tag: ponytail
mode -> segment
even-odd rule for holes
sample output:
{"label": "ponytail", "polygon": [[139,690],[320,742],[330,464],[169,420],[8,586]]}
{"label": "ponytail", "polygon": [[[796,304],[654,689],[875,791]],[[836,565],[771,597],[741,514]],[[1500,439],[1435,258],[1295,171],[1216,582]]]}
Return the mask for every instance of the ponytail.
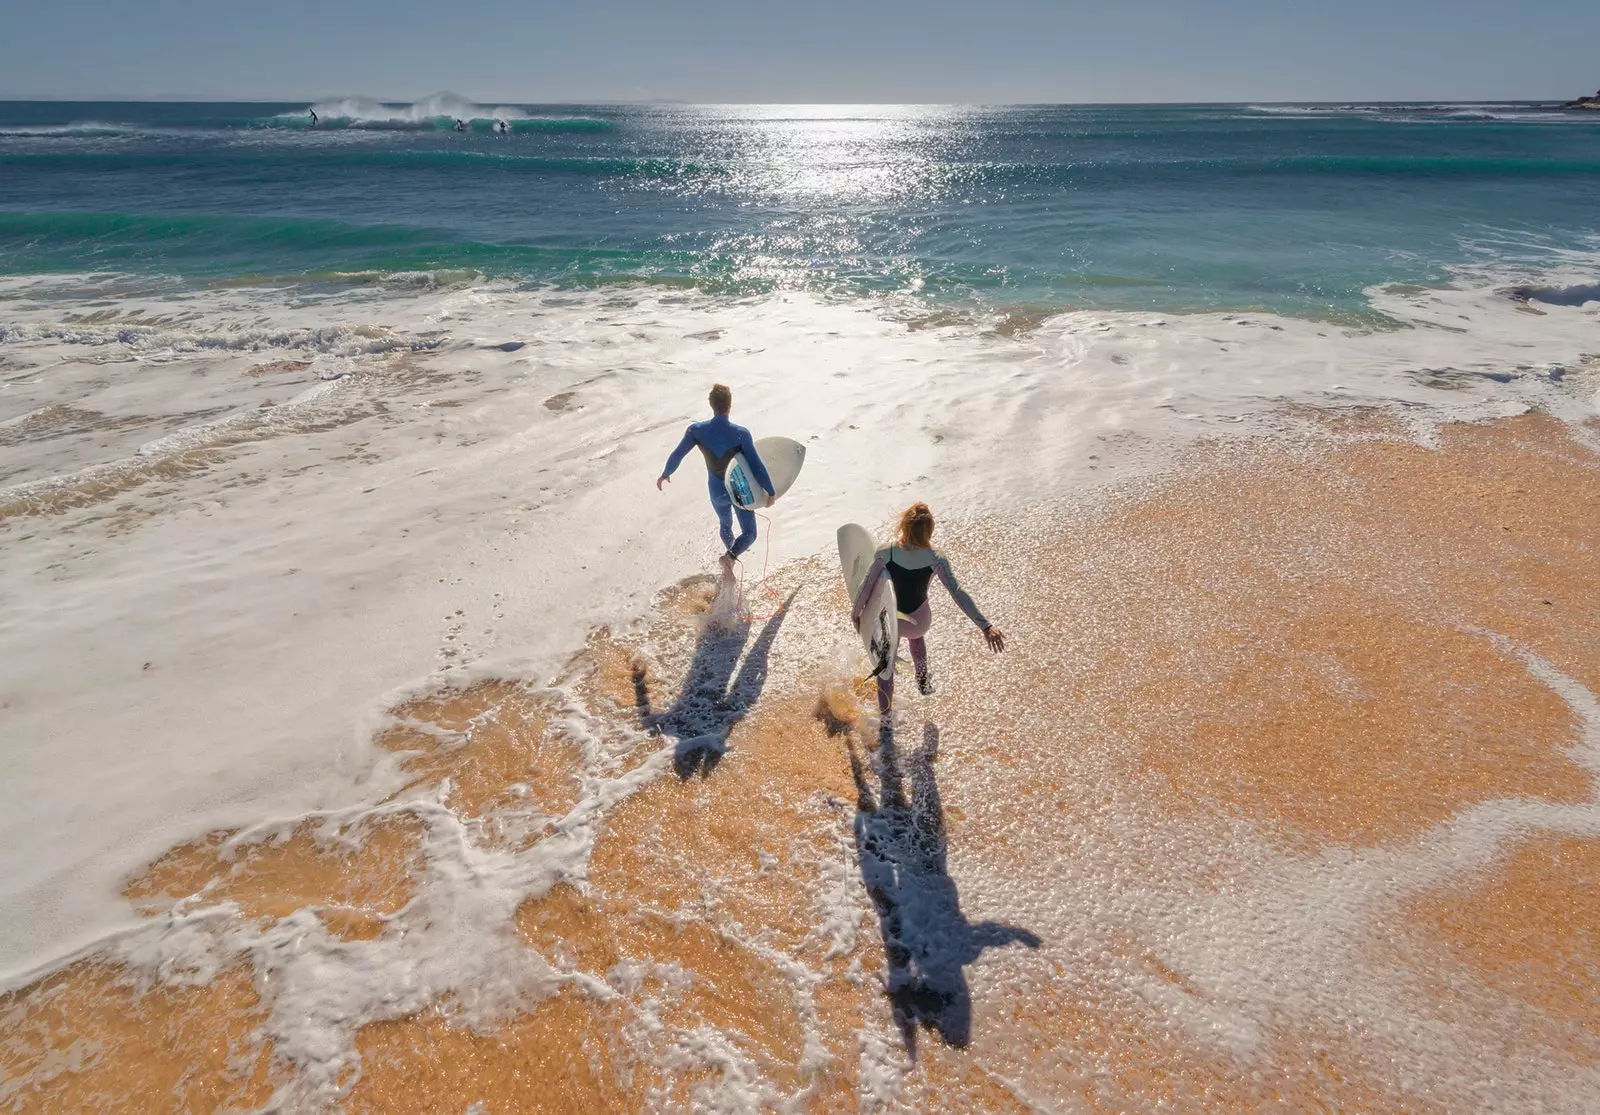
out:
{"label": "ponytail", "polygon": [[917,549],[929,547],[935,524],[933,514],[926,503],[917,502],[902,513],[898,526],[898,536],[900,545],[907,549]]}

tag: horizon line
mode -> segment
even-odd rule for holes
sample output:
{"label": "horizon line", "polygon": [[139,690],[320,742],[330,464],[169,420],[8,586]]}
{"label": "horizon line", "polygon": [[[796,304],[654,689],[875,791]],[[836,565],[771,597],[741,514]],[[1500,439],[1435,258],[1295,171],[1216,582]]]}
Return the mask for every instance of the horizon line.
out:
{"label": "horizon line", "polygon": [[205,97],[189,95],[151,95],[49,96],[0,94],[0,104],[32,103],[87,104],[224,104],[279,105],[360,99],[383,104],[410,105],[438,96],[455,96],[468,103],[482,107],[492,103],[514,105],[593,106],[675,105],[696,107],[839,106],[850,105],[952,107],[1076,107],[1157,106],[1190,107],[1246,105],[1433,104],[1531,104],[1564,103],[1558,98],[1494,97],[1446,97],[1418,98],[1350,97],[1293,100],[1266,98],[1180,101],[1168,100],[955,101],[837,100],[702,100],[679,98],[561,99],[472,98],[446,90],[415,97],[392,97],[363,94],[323,94],[312,97]]}

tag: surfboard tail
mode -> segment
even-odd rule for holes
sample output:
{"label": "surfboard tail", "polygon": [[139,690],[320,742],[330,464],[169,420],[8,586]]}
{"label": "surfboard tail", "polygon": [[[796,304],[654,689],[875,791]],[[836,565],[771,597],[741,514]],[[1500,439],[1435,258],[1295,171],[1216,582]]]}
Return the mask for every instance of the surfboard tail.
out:
{"label": "surfboard tail", "polygon": [[892,668],[892,658],[895,642],[890,636],[887,614],[880,615],[877,636],[874,640],[872,649],[875,662],[873,674],[881,678],[886,678]]}
{"label": "surfboard tail", "polygon": [[729,471],[727,477],[727,484],[735,504],[743,509],[753,509],[756,505],[756,499],[752,489],[752,483],[747,477],[742,467],[736,463]]}

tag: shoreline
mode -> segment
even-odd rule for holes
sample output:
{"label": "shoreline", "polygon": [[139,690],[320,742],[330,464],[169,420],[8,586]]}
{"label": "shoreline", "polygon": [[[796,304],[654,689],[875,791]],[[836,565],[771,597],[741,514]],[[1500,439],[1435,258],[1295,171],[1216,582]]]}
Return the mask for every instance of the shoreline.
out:
{"label": "shoreline", "polygon": [[[1020,299],[998,280],[991,288],[955,280],[930,293],[926,286],[811,286],[775,279],[752,285],[749,280],[712,281],[698,276],[625,273],[561,280],[516,273],[484,271],[464,264],[421,267],[333,267],[304,272],[218,276],[201,274],[152,275],[114,271],[90,272],[69,269],[10,273],[0,278],[0,298],[85,299],[162,296],[182,298],[239,290],[283,293],[309,300],[375,295],[388,296],[499,288],[554,298],[600,292],[649,295],[670,293],[751,300],[801,296],[843,306],[872,305],[886,317],[915,329],[978,325],[992,320],[1011,330],[1010,322],[1038,324],[1057,316],[1080,314],[1145,314],[1178,317],[1266,316],[1343,329],[1380,330],[1404,327],[1404,322],[1366,305],[1273,305],[1260,301],[1168,301],[1160,304],[1073,300],[1073,291],[1163,287],[1162,279],[1106,275],[1060,276],[1035,300]],[[1409,294],[1459,289],[1457,280],[1442,272],[1429,277],[1379,282],[1365,289]],[[1508,297],[1520,297],[1520,288],[1507,282]],[[1550,267],[1525,269],[1548,275]]]}
{"label": "shoreline", "polygon": [[[889,752],[839,695],[853,653],[827,556],[783,563],[775,587],[802,593],[791,615],[764,624],[705,627],[702,580],[664,590],[644,627],[592,634],[555,689],[492,681],[401,703],[382,741],[414,788],[353,825],[286,826],[170,849],[127,892],[155,911],[210,880],[201,910],[237,902],[238,913],[126,953],[169,992],[146,1002],[179,1035],[228,1030],[255,1069],[234,1085],[220,1067],[191,1086],[312,1107],[342,1090],[347,1053],[286,1079],[270,1061],[352,1043],[364,1068],[345,1109],[416,1110],[537,1095],[593,1104],[826,1102],[910,1106],[958,1094],[975,1109],[1010,1110],[1010,1091],[1143,1110],[1161,1099],[1249,1110],[1333,1095],[1376,1108],[1424,1103],[1424,1092],[1516,1110],[1516,1095],[1573,1103],[1600,1048],[1570,1030],[1593,1006],[1560,990],[1542,920],[1502,951],[1454,952],[1456,941],[1496,941],[1510,905],[1485,911],[1459,896],[1487,887],[1600,926],[1600,908],[1548,863],[1599,864],[1600,620],[1594,605],[1600,420],[1570,427],[1538,414],[1439,428],[1437,448],[1421,447],[1393,417],[1309,412],[1310,440],[1218,439],[1185,451],[1179,468],[1079,503],[1071,518],[1045,505],[1017,518],[948,519],[946,544],[967,586],[1006,626],[1014,647],[990,661],[944,600],[932,643],[941,695],[905,702]],[[116,972],[81,966],[0,998],[4,1030],[19,1034],[47,1007],[98,1027],[63,1005],[115,994]],[[160,1043],[101,1032],[114,1051],[85,1076],[164,1072]],[[365,949],[418,997],[379,1007],[356,959]],[[229,972],[251,955],[275,970],[276,1008]],[[707,728],[728,738],[710,768],[672,769]],[[889,862],[907,879],[874,899],[864,881]],[[977,954],[954,965],[937,942],[971,933]],[[913,954],[899,961],[883,938],[892,919]],[[470,916],[441,932],[424,926],[450,908]],[[1430,1027],[1454,1035],[1443,1052],[1423,1040]],[[271,1047],[244,1040],[265,1023]],[[1077,1051],[1054,1068],[1044,1050]]]}

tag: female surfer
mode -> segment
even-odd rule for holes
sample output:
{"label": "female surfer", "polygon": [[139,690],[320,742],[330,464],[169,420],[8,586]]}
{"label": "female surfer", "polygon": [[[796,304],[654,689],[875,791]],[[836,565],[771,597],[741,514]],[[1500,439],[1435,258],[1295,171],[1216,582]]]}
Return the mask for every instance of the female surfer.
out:
{"label": "female surfer", "polygon": [[[1004,649],[1004,633],[987,620],[958,582],[945,555],[930,545],[936,521],[926,503],[918,502],[901,514],[898,527],[898,542],[878,549],[853,605],[853,620],[858,624],[880,576],[890,576],[895,591],[897,614],[897,638],[908,638],[920,693],[931,696],[933,685],[927,662],[925,638],[933,621],[927,592],[932,577],[937,575],[961,610],[980,628],[990,648],[997,653]],[[892,668],[888,680],[878,679],[879,712],[887,713],[892,703],[894,685]]]}

